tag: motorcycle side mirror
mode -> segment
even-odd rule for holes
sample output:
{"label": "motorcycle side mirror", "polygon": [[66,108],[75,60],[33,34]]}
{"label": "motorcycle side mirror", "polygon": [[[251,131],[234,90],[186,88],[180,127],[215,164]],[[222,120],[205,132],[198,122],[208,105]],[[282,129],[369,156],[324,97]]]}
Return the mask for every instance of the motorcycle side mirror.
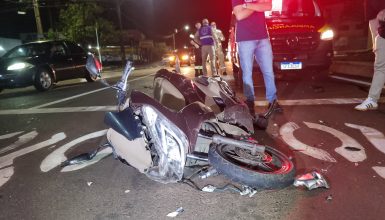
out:
{"label": "motorcycle side mirror", "polygon": [[86,68],[90,74],[94,77],[98,77],[101,78],[102,64],[100,62],[93,54],[89,54],[87,57],[86,66]]}

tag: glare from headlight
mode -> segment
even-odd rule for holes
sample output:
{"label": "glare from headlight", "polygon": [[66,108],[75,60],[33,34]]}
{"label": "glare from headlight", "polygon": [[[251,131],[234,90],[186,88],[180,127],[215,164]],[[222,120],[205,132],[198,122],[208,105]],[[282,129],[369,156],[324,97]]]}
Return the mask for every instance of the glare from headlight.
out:
{"label": "glare from headlight", "polygon": [[189,56],[187,55],[183,55],[182,58],[182,60],[188,60],[189,58]]}
{"label": "glare from headlight", "polygon": [[30,65],[26,63],[16,63],[14,64],[13,64],[9,66],[8,66],[7,70],[19,70],[29,67]]}
{"label": "glare from headlight", "polygon": [[170,56],[169,59],[170,61],[174,61],[175,60],[175,56]]}
{"label": "glare from headlight", "polygon": [[327,30],[326,30],[322,32],[321,33],[321,37],[320,35],[321,40],[332,40],[334,36],[334,34],[333,30],[329,29]]}

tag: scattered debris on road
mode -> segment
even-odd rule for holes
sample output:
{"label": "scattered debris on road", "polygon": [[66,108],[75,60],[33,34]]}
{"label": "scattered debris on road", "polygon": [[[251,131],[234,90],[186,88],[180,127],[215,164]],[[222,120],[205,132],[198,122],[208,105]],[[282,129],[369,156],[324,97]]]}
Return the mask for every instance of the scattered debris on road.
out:
{"label": "scattered debris on road", "polygon": [[233,185],[229,184],[228,184],[223,187],[216,187],[212,185],[207,185],[201,189],[204,192],[219,192],[230,191],[238,193],[243,196],[247,195],[250,197],[254,196],[257,192],[257,190],[248,186],[243,185],[241,189]]}
{"label": "scattered debris on road", "polygon": [[88,184],[86,185],[90,186],[94,183],[90,181],[86,183]]}
{"label": "scattered debris on road", "polygon": [[326,188],[330,188],[329,185],[326,180],[320,173],[316,171],[312,171],[312,172],[301,175],[296,177],[294,182],[293,185],[297,187],[300,186],[304,186],[308,188],[310,190],[322,187]]}
{"label": "scattered debris on road", "polygon": [[361,151],[361,149],[359,148],[347,146],[346,145],[345,149],[351,151]]}
{"label": "scattered debris on road", "polygon": [[173,218],[177,216],[184,211],[183,207],[179,207],[177,210],[168,214],[167,213],[167,217],[172,217]]}
{"label": "scattered debris on road", "polygon": [[126,193],[126,194],[130,192],[130,190],[125,190],[124,193]]}
{"label": "scattered debris on road", "polygon": [[326,201],[331,201],[333,199],[332,195],[328,195],[326,198]]}

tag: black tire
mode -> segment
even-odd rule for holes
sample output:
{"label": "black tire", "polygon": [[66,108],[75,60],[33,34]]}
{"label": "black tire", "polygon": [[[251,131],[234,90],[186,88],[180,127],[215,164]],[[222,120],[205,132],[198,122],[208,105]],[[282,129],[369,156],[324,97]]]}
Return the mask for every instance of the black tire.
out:
{"label": "black tire", "polygon": [[[266,165],[263,167],[258,164],[256,158],[252,158],[250,151],[235,147],[230,145],[220,144],[211,144],[209,151],[209,163],[220,173],[224,175],[233,181],[258,189],[277,189],[286,187],[292,184],[295,176],[295,168],[293,162],[284,154],[277,150],[267,146],[265,146],[265,154],[270,161],[271,158],[271,163],[258,163]],[[243,162],[233,157],[234,155],[244,160]],[[255,162],[253,165],[245,161]],[[267,168],[275,169],[268,172]],[[246,159],[244,156],[251,157]],[[260,158],[259,161],[263,161]]]}
{"label": "black tire", "polygon": [[97,80],[97,76],[95,75],[94,77],[93,74],[89,73],[89,71],[88,70],[84,70],[86,71],[86,75],[85,78],[87,81],[88,82],[95,82]]}
{"label": "black tire", "polygon": [[36,73],[34,83],[35,88],[39,91],[45,91],[49,90],[52,86],[54,81],[51,72],[45,69],[41,69]]}

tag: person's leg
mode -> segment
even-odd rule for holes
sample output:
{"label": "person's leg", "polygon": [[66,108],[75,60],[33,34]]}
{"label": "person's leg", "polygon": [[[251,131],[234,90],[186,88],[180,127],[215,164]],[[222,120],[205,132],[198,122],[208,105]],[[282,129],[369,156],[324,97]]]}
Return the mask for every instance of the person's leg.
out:
{"label": "person's leg", "polygon": [[243,41],[237,43],[238,47],[238,51],[240,62],[240,63],[242,70],[243,87],[244,97],[245,95],[247,101],[252,101],[253,103],[255,98],[254,95],[254,88],[252,76],[252,72],[254,56],[254,51],[256,47],[256,41]]}
{"label": "person's leg", "polygon": [[225,74],[226,72],[226,68],[224,60],[224,55],[223,51],[221,47],[217,48],[217,54],[219,62],[219,63],[220,74],[227,75]]}
{"label": "person's leg", "polygon": [[273,69],[273,55],[270,40],[268,39],[257,40],[257,47],[255,51],[255,56],[256,60],[258,63],[262,73],[263,74],[264,82],[266,89],[266,98],[269,103],[273,103],[277,98],[276,91],[275,79]]}
{"label": "person's leg", "polygon": [[214,46],[211,46],[209,52],[210,60],[210,64],[211,72],[212,76],[213,76],[217,75],[216,67],[215,63],[216,65],[216,61],[215,50]]}
{"label": "person's leg", "polygon": [[209,54],[209,50],[208,48],[210,47],[206,46],[202,46],[201,51],[202,49],[202,69],[203,75],[207,76],[208,75],[207,70],[206,63],[207,65],[207,58]]}
{"label": "person's leg", "polygon": [[385,39],[381,38],[382,37],[377,36],[375,40],[375,44],[374,49],[375,53],[374,72],[373,77],[368,96],[369,97],[360,104],[356,106],[355,105],[355,109],[361,111],[374,110],[378,108],[378,106],[377,102],[380,97],[382,89],[384,85],[385,79]]}
{"label": "person's leg", "polygon": [[385,81],[385,39],[379,36],[377,36],[375,42],[376,43],[374,68],[374,73],[368,97],[370,97],[373,101],[377,102],[380,97]]}

